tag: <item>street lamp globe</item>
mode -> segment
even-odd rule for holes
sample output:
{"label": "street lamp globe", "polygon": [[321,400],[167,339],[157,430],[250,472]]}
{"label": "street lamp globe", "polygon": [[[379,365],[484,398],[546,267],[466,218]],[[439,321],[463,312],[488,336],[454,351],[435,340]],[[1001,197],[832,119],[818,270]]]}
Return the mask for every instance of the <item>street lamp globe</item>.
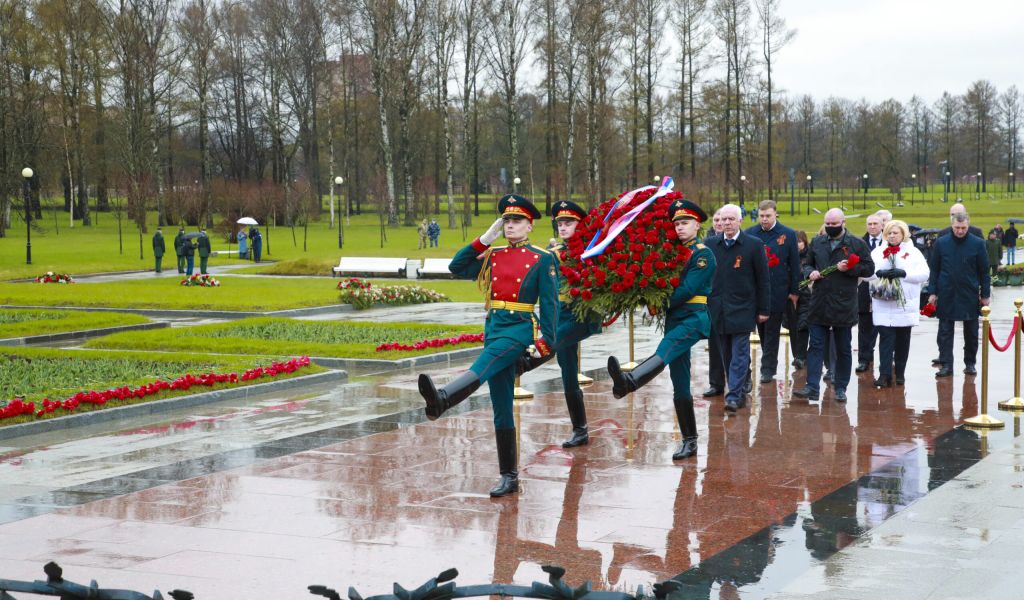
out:
{"label": "street lamp globe", "polygon": [[741,175],[740,178],[741,182],[745,182],[746,181],[746,177],[745,175]]}
{"label": "street lamp globe", "polygon": [[653,181],[654,183],[658,183],[662,180],[661,179],[659,175],[654,175],[653,177]]}
{"label": "street lamp globe", "polygon": [[521,182],[521,178],[517,177],[515,177],[513,181],[513,182],[515,185],[519,185]]}
{"label": "street lamp globe", "polygon": [[21,172],[22,177],[26,179],[30,179],[34,176],[34,171],[30,168],[26,167]]}
{"label": "street lamp globe", "polygon": [[808,174],[806,177],[806,179],[809,183],[812,179],[812,175]]}
{"label": "street lamp globe", "polygon": [[343,177],[339,176],[335,176],[334,181],[335,185],[342,185],[344,181]]}

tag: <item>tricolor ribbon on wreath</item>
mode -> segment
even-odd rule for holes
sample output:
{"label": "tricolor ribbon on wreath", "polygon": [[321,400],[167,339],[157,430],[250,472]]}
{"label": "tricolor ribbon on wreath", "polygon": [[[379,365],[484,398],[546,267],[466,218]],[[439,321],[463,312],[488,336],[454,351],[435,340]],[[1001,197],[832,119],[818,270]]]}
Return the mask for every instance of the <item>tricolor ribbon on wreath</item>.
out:
{"label": "tricolor ribbon on wreath", "polygon": [[[664,177],[661,185],[657,192],[648,199],[620,217],[607,229],[608,233],[601,241],[597,242],[605,227],[593,238],[580,258],[584,260],[601,255],[604,251],[626,228],[636,218],[650,205],[673,190],[674,182],[671,177]],[[604,218],[604,223],[607,223],[612,214],[620,207],[628,204],[637,194],[654,188],[654,186],[644,186],[624,194]]]}

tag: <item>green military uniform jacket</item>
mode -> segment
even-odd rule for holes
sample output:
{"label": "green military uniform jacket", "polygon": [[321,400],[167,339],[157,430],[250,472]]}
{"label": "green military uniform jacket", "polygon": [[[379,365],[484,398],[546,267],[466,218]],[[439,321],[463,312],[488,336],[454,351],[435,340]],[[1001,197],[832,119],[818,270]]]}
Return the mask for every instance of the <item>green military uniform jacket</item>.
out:
{"label": "green military uniform jacket", "polygon": [[[478,238],[455,254],[449,266],[450,271],[461,278],[478,279],[488,295],[486,303],[490,308],[485,326],[485,342],[506,337],[526,345],[535,344],[542,354],[549,354],[555,343],[558,315],[558,281],[556,260],[551,252],[530,244],[528,240],[502,247],[492,248],[482,243]],[[522,305],[539,305],[539,317],[532,311],[521,310]],[[519,304],[512,310],[500,308],[506,302]],[[535,324],[541,334],[538,339],[534,334]]]}
{"label": "green military uniform jacket", "polygon": [[[692,254],[680,274],[680,284],[675,289],[669,300],[664,331],[669,332],[694,312],[700,311],[706,313],[707,296],[711,293],[716,264],[715,258],[711,249],[696,241],[692,241],[686,246],[691,249]],[[710,334],[710,319],[706,317],[701,320],[701,336],[707,338]]]}
{"label": "green military uniform jacket", "polygon": [[165,244],[163,234],[157,231],[152,238],[152,245],[153,249],[154,257],[161,258],[165,253]]}
{"label": "green military uniform jacket", "polygon": [[201,258],[206,258],[210,256],[211,250],[211,246],[209,236],[203,235],[198,237],[197,246],[198,253]]}

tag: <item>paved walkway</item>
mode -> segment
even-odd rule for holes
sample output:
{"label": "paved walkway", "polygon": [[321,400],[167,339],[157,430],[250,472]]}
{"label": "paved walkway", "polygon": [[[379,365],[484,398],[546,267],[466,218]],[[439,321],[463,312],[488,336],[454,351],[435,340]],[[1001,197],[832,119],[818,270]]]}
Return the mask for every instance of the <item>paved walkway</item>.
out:
{"label": "paved walkway", "polygon": [[[780,371],[778,385],[756,388],[752,405],[732,419],[723,415],[721,397],[696,402],[701,445],[698,459],[674,464],[669,456],[679,441],[666,374],[633,396],[614,401],[604,379],[587,388],[586,400],[593,431],[592,445],[566,452],[556,444],[569,434],[555,366],[546,366],[523,379],[537,397],[517,405],[523,494],[495,501],[486,495],[497,471],[486,388],[441,421],[425,422],[411,370],[357,380],[336,389],[311,389],[300,394],[203,407],[138,420],[12,440],[0,452],[0,577],[35,580],[46,560],[58,560],[69,579],[140,590],[185,588],[202,598],[307,597],[305,585],[322,582],[343,592],[351,584],[365,596],[389,592],[395,579],[409,589],[451,565],[460,569],[460,583],[545,581],[540,565],[563,564],[570,584],[591,580],[597,589],[628,589],[673,577],[685,583],[686,597],[731,598],[877,597],[883,590],[895,597],[970,597],[954,584],[982,566],[992,578],[985,597],[1014,597],[1017,572],[996,569],[1016,556],[1021,477],[1014,425],[983,438],[956,425],[978,410],[978,382],[962,375],[935,381],[931,366],[937,322],[927,320],[913,334],[910,379],[904,389],[874,390],[867,375],[857,378],[849,403],[801,402],[788,394],[803,378]],[[584,369],[600,376],[607,354],[626,355],[626,329],[619,324],[584,344]],[[403,312],[407,318],[461,322],[477,317],[463,306],[433,306]],[[992,414],[995,401],[1010,395],[1012,355],[993,353]],[[705,387],[707,356],[701,345],[694,352],[695,391]],[[659,333],[639,327],[637,357],[651,352]],[[376,309],[356,315],[375,320],[401,318],[400,309]],[[998,293],[996,314],[1009,314],[1011,295]],[[1004,338],[1010,319],[998,319],[996,333]],[[897,575],[919,585],[893,589]],[[432,371],[443,379],[459,368]]]}

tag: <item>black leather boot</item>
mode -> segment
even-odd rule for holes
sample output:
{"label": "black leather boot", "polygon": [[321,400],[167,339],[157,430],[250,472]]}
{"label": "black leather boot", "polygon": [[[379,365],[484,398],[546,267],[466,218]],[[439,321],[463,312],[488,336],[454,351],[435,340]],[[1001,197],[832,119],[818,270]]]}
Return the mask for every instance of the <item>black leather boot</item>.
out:
{"label": "black leather boot", "polygon": [[428,374],[420,374],[418,382],[419,391],[426,403],[425,412],[428,420],[436,420],[447,410],[455,406],[467,398],[480,387],[481,383],[476,374],[471,371],[467,371],[438,390]]}
{"label": "black leather boot", "polygon": [[681,432],[683,436],[683,441],[679,448],[672,456],[672,460],[681,460],[697,455],[697,435],[695,417],[693,403],[692,399],[674,399],[674,404]]}
{"label": "black leather boot", "polygon": [[608,371],[613,381],[613,396],[618,399],[624,397],[629,393],[635,391],[650,381],[664,369],[666,365],[657,355],[652,355],[641,363],[629,373],[623,373],[617,359],[613,356],[609,356],[608,363]]}
{"label": "black leather boot", "polygon": [[516,365],[516,375],[519,376],[526,372],[531,371],[547,362],[556,356],[556,352],[552,352],[540,358],[536,358],[524,352],[525,353],[518,358]]}
{"label": "black leather boot", "polygon": [[874,382],[874,386],[878,388],[887,388],[893,386],[893,379],[891,375],[880,375]]}
{"label": "black leather boot", "polygon": [[500,479],[497,485],[489,492],[491,497],[501,497],[520,491],[517,468],[516,429],[496,429],[495,434],[499,464]]}
{"label": "black leather boot", "polygon": [[561,444],[563,448],[570,448],[588,444],[589,438],[587,420],[582,390],[577,389],[566,392],[566,403],[573,429],[571,438]]}

